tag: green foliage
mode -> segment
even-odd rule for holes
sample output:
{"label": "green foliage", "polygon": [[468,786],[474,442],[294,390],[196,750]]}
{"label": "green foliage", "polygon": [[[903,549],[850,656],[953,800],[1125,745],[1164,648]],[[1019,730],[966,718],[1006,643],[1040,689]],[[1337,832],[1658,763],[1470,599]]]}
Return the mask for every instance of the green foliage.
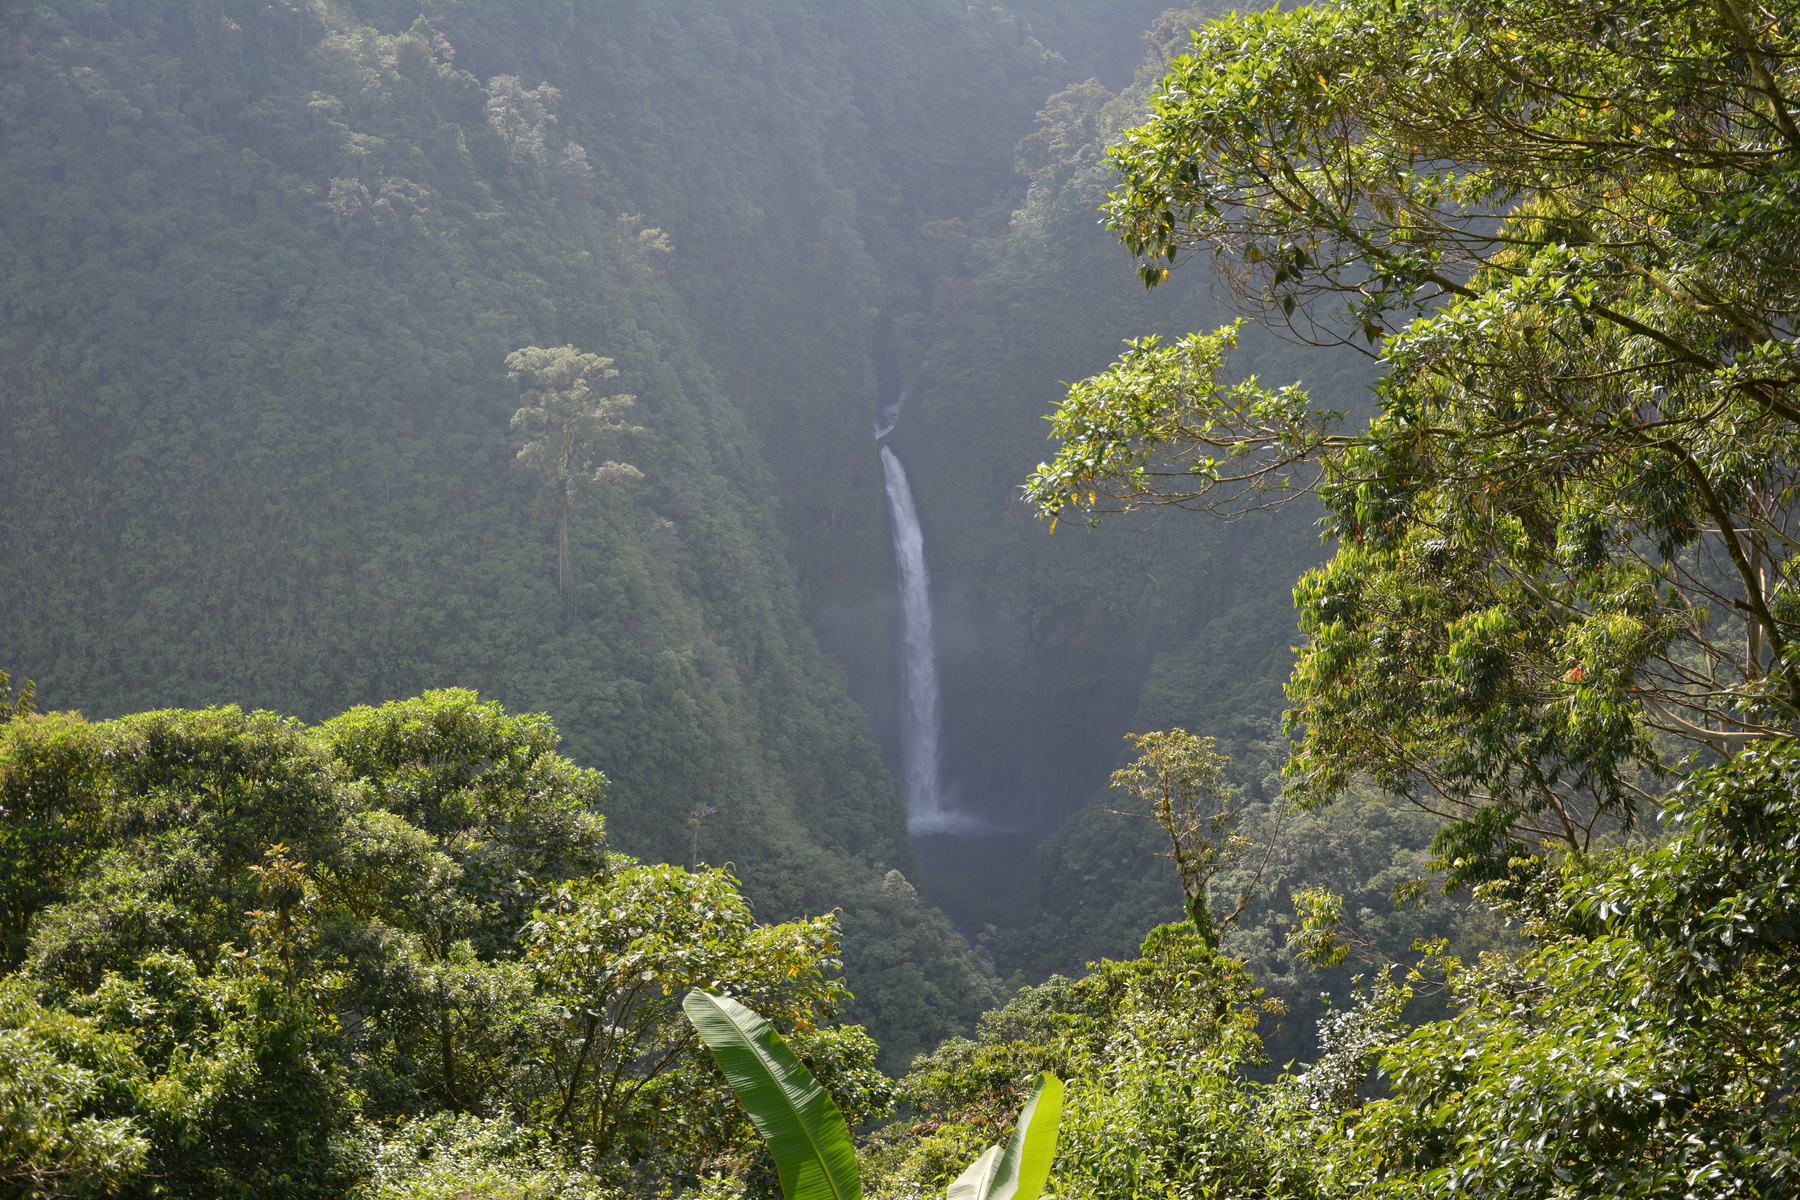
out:
{"label": "green foliage", "polygon": [[[1169,856],[1182,886],[1186,914],[1203,937],[1217,941],[1216,919],[1211,908],[1210,884],[1214,876],[1226,865],[1238,865],[1251,848],[1248,840],[1231,832],[1237,822],[1236,795],[1224,779],[1230,759],[1216,752],[1214,739],[1195,736],[1180,728],[1171,731],[1126,735],[1140,753],[1137,759],[1111,776],[1112,788],[1137,800],[1169,838]],[[1226,918],[1234,920],[1243,907],[1242,903]]]}
{"label": "green foliage", "polygon": [[[1793,307],[1793,249],[1787,234],[1744,217],[1786,203],[1788,162],[1800,149],[1786,113],[1791,28],[1771,11],[1747,26],[1734,9],[1350,4],[1229,16],[1195,31],[1191,53],[1174,61],[1146,121],[1123,134],[1110,155],[1124,182],[1108,203],[1109,220],[1155,286],[1184,255],[1207,249],[1235,301],[1314,340],[1381,343],[1380,414],[1361,435],[1328,433],[1343,414],[1310,407],[1298,393],[1238,394],[1218,383],[1219,357],[1140,344],[1110,372],[1074,389],[1060,414],[1067,455],[1036,477],[1037,499],[1048,515],[1099,490],[1130,503],[1153,500],[1239,513],[1296,480],[1322,495],[1338,553],[1296,592],[1308,641],[1292,683],[1295,792],[1308,803],[1328,803],[1361,777],[1455,819],[1437,843],[1450,883],[1498,876],[1521,844],[1585,849],[1603,831],[1633,821],[1652,781],[1692,746],[1712,750],[1789,731],[1800,691],[1786,664],[1787,491],[1792,460],[1793,368],[1780,329]],[[1725,612],[1745,621],[1741,649],[1728,637]]]}
{"label": "green foliage", "polygon": [[1288,943],[1294,950],[1296,958],[1315,968],[1335,966],[1343,962],[1350,954],[1350,946],[1339,936],[1344,928],[1343,897],[1320,886],[1297,891],[1292,898],[1300,921],[1289,936]]}
{"label": "green foliage", "polygon": [[[1345,4],[1225,18],[1195,32],[1193,56],[1176,61],[1147,122],[1118,140],[1111,155],[1126,178],[1109,214],[1153,286],[1188,252],[1209,248],[1236,300],[1330,341],[1333,293],[1352,305],[1339,331],[1383,343],[1382,411],[1363,436],[1336,433],[1342,414],[1229,390],[1218,357],[1138,343],[1111,373],[1074,388],[1060,418],[1066,453],[1034,480],[1044,509],[1164,502],[1234,514],[1316,486],[1339,550],[1296,593],[1309,641],[1291,685],[1294,794],[1367,810],[1363,781],[1452,821],[1436,834],[1431,865],[1519,922],[1528,945],[1464,961],[1439,937],[1416,940],[1421,964],[1320,1025],[1322,1058],[1303,1074],[1263,1086],[1231,1082],[1232,1057],[1196,1064],[1116,1045],[1092,1100],[1075,1107],[1065,1162],[1084,1194],[1431,1195],[1778,1195],[1790,1190],[1796,1133],[1789,1090],[1774,1082],[1795,1054],[1792,915],[1777,897],[1791,865],[1791,697],[1777,604],[1787,585],[1792,370],[1781,332],[1792,312],[1791,238],[1726,215],[1773,206],[1799,142],[1786,114],[1792,13],[1711,9]],[[1316,962],[1391,955],[1357,927],[1380,913],[1321,886],[1293,887],[1298,922],[1289,950]],[[1621,841],[1664,771],[1730,758],[1682,787],[1666,842]],[[1406,1030],[1415,992],[1438,992],[1453,1015]],[[1425,896],[1419,876],[1395,889],[1396,905]],[[1740,647],[1720,613],[1745,622]],[[1377,1060],[1387,1080],[1365,1099]]]}
{"label": "green foliage", "polygon": [[509,972],[476,953],[509,945],[522,913],[559,872],[605,869],[597,802],[605,781],[554,755],[555,731],[540,719],[513,718],[466,692],[444,692],[378,709],[356,710],[317,730],[267,713],[165,711],[92,725],[69,713],[11,722],[0,739],[0,783],[15,838],[38,805],[66,805],[58,869],[46,871],[19,902],[26,967],[51,993],[125,1039],[146,1064],[137,1102],[122,1109],[148,1123],[148,1175],[182,1195],[210,1195],[249,1185],[271,1194],[332,1193],[354,1174],[336,1142],[355,1092],[375,1111],[427,1095],[454,1107],[493,1102],[477,1081],[511,1083],[495,1030],[529,997],[529,988],[490,986]]}
{"label": "green foliage", "polygon": [[524,1128],[508,1120],[442,1113],[406,1122],[393,1130],[366,1124],[357,1129],[369,1175],[353,1195],[362,1200],[453,1200],[473,1194],[505,1200],[612,1200],[624,1193],[575,1168],[541,1130]]}
{"label": "green foliage", "polygon": [[1271,392],[1258,386],[1254,377],[1227,386],[1219,381],[1240,332],[1235,324],[1209,334],[1191,334],[1164,348],[1156,335],[1127,342],[1127,352],[1104,373],[1073,385],[1051,416],[1052,438],[1060,442],[1054,461],[1039,466],[1026,485],[1027,496],[1054,529],[1065,509],[1089,513],[1091,524],[1104,512],[1128,512],[1142,505],[1165,505],[1234,516],[1251,507],[1271,508],[1309,489],[1294,484],[1311,481],[1311,460],[1344,439],[1325,433],[1344,414],[1311,408],[1306,391],[1290,385]]}
{"label": "green foliage", "polygon": [[[682,1002],[695,1028],[717,1057],[742,1107],[748,1111],[778,1163],[782,1190],[788,1200],[815,1200],[863,1195],[858,1158],[841,1111],[774,1030],[757,1013],[728,997],[696,989]],[[1034,1200],[1042,1192],[1055,1158],[1063,1089],[1060,1081],[1047,1074],[1039,1077],[1008,1141],[988,1148],[949,1185],[950,1200]]]}
{"label": "green foliage", "polygon": [[1019,1115],[1014,1133],[1005,1144],[989,1148],[957,1178],[947,1191],[948,1200],[1035,1200],[1047,1184],[1056,1155],[1058,1129],[1062,1110],[1063,1086],[1057,1078],[1047,1074],[1040,1076],[1037,1085]]}
{"label": "green foliage", "polygon": [[105,1195],[142,1172],[150,1147],[140,1127],[128,1116],[97,1115],[120,1109],[144,1070],[127,1039],[99,1029],[93,1021],[40,1005],[18,978],[0,979],[0,1185],[17,1197]]}
{"label": "green foliage", "polygon": [[953,1039],[916,1064],[900,1088],[913,1111],[910,1121],[877,1134],[867,1155],[875,1195],[917,1195],[949,1185],[970,1155],[1018,1117],[1048,1071],[1065,1080],[1054,1182],[1058,1194],[1114,1194],[1093,1191],[1095,1165],[1104,1162],[1128,1176],[1137,1168],[1120,1155],[1122,1138],[1180,1153],[1165,1136],[1169,1114],[1133,1114],[1127,1126],[1128,1100],[1102,1114],[1096,1111],[1118,1101],[1127,1061],[1140,1073],[1157,1070],[1166,1084],[1215,1069],[1228,1077],[1261,1057],[1253,1032],[1259,998],[1239,964],[1218,954],[1189,922],[1154,930],[1136,960],[1100,962],[1079,982],[1060,977],[1023,991],[1003,1008],[985,1016],[977,1040]]}
{"label": "green foliage", "polygon": [[[568,524],[578,497],[578,484],[641,478],[642,473],[628,464],[607,460],[596,467],[591,457],[597,441],[611,442],[624,434],[643,434],[645,429],[626,425],[617,419],[637,398],[624,394],[592,398],[594,385],[619,376],[612,359],[578,352],[572,345],[549,350],[533,346],[514,351],[506,360],[511,381],[531,385],[521,398],[526,403],[512,415],[511,429],[528,435],[515,460],[524,471],[536,476],[550,497],[558,528],[558,583],[568,605]],[[573,608],[566,609],[565,617],[573,617]]]}
{"label": "green foliage", "polygon": [[[1212,885],[1221,949],[1244,963],[1260,987],[1285,1010],[1258,1030],[1275,1065],[1313,1061],[1321,1053],[1314,1028],[1345,1005],[1361,972],[1411,963],[1414,943],[1444,940],[1450,953],[1468,958],[1517,946],[1505,919],[1482,904],[1460,896],[1417,896],[1417,882],[1441,879],[1429,870],[1430,842],[1439,825],[1431,816],[1361,788],[1326,810],[1303,811],[1283,802],[1280,771],[1288,747],[1274,715],[1258,721],[1218,715],[1251,689],[1200,705],[1187,689],[1187,675],[1177,675],[1166,688],[1153,679],[1138,719],[1148,725],[1206,720],[1229,732],[1216,743],[1231,760],[1225,771],[1229,786],[1238,791],[1236,835],[1256,850],[1217,872]],[[1041,913],[1023,934],[997,941],[1006,962],[1028,961],[1073,976],[1095,959],[1128,957],[1142,940],[1141,930],[1183,916],[1186,897],[1169,860],[1170,842],[1149,807],[1114,792],[1100,795],[1040,848],[1044,895]],[[1319,929],[1326,944],[1344,953],[1328,968],[1305,960],[1308,896],[1335,896],[1337,921]],[[1408,1020],[1432,1020],[1447,1011],[1441,990],[1415,994],[1405,1010]],[[1272,1068],[1254,1068],[1251,1074],[1272,1081]],[[1261,686],[1275,693],[1279,683],[1266,679]]]}
{"label": "green foliage", "polygon": [[[1790,1191],[1800,1153],[1800,1120],[1789,1081],[1800,1045],[1800,984],[1792,868],[1799,838],[1800,752],[1785,744],[1755,748],[1686,782],[1669,804],[1669,838],[1546,866],[1524,857],[1483,896],[1523,923],[1527,946],[1464,961],[1432,943],[1414,970],[1380,974],[1360,1000],[1319,1022],[1320,1057],[1300,1074],[1257,1082],[1259,996],[1239,961],[1218,955],[1188,924],[1160,928],[1135,962],[1102,962],[1082,981],[1053,980],[986,1018],[977,1042],[949,1042],[902,1083],[914,1122],[887,1130],[870,1147],[883,1195],[915,1195],[956,1161],[954,1147],[1019,1089],[1022,1066],[1053,1062],[1070,1078],[1057,1176],[1059,1189],[1100,1198],[1159,1192],[1307,1197],[1782,1195]],[[1404,1013],[1417,990],[1449,989],[1452,1014],[1412,1026]],[[1332,899],[1319,896],[1318,920],[1337,920]]]}
{"label": "green foliage", "polygon": [[17,699],[13,698],[10,678],[4,671],[0,671],[0,723],[30,715],[34,712],[35,683],[28,680],[20,690]]}
{"label": "green foliage", "polygon": [[1348,1164],[1373,1181],[1406,1179],[1408,1193],[1656,1195],[1680,1188],[1699,1195],[1777,1195],[1791,1188],[1800,1154],[1800,1122],[1787,1081],[1800,1045],[1800,991],[1795,973],[1796,919],[1789,877],[1800,830],[1795,811],[1797,757],[1790,746],[1751,749],[1686,783],[1671,804],[1669,840],[1657,846],[1570,863],[1544,878],[1525,865],[1494,894],[1527,919],[1536,947],[1528,954],[1471,965],[1452,974],[1462,1007],[1454,1018],[1394,1039],[1383,1061],[1394,1095],[1366,1108]]}
{"label": "green foliage", "polygon": [[8,725],[0,752],[0,790],[16,837],[39,810],[61,828],[59,869],[43,869],[15,919],[38,924],[31,956],[47,977],[88,989],[103,971],[132,961],[157,928],[206,939],[189,948],[204,960],[221,941],[243,941],[244,915],[254,904],[266,851],[279,845],[314,872],[323,905],[351,917],[417,935],[438,955],[463,938],[491,945],[510,941],[541,881],[603,866],[602,822],[592,808],[603,796],[604,779],[555,755],[556,731],[540,717],[515,718],[466,691],[445,691],[375,709],[357,709],[313,731],[291,719],[229,708],[151,713],[93,725],[66,713]]}
{"label": "green foliage", "polygon": [[29,889],[15,888],[24,971],[6,979],[9,1103],[20,1108],[48,1087],[65,1095],[4,1160],[22,1187],[81,1189],[111,1181],[172,1196],[258,1195],[431,1195],[484,1179],[524,1195],[580,1195],[681,1183],[727,1168],[759,1179],[765,1164],[755,1135],[675,1005],[691,986],[729,986],[770,1014],[845,1111],[861,1122],[888,1109],[891,1087],[874,1067],[878,1046],[859,1028],[835,1024],[849,993],[839,975],[836,916],[762,926],[728,872],[638,865],[603,844],[604,778],[561,757],[553,724],[455,690],[347,713],[316,727],[263,712],[171,710],[91,724],[72,714],[27,717],[0,726],[0,803],[63,830],[51,866]]}
{"label": "green foliage", "polygon": [[[1530,947],[1465,961],[1428,937],[1419,968],[1320,1026],[1323,1058],[1303,1075],[1264,1087],[1194,1088],[1195,1073],[1124,1059],[1094,1112],[1093,1195],[1166,1187],[1286,1194],[1534,1195],[1784,1194],[1795,1140],[1788,1096],[1769,1083],[1795,1046],[1785,909],[1768,891],[1788,836],[1755,793],[1792,799],[1781,768],[1793,722],[1778,610],[1787,566],[1792,374],[1778,331],[1791,314],[1791,238],[1738,224],[1735,212],[1777,204],[1797,141],[1785,124],[1790,13],[1701,9],[1347,5],[1227,17],[1196,32],[1193,56],[1176,61],[1147,122],[1118,139],[1111,156],[1126,178],[1109,214],[1153,285],[1186,253],[1210,249],[1235,300],[1308,336],[1383,343],[1382,411],[1363,436],[1338,434],[1339,412],[1229,391],[1220,359],[1139,342],[1111,373],[1074,388],[1062,414],[1066,454],[1034,480],[1046,509],[1165,502],[1235,514],[1313,487],[1323,496],[1338,552],[1296,592],[1308,641],[1291,685],[1294,794],[1367,810],[1363,781],[1452,821],[1435,836],[1432,866],[1521,921]],[[1761,743],[1688,785],[1758,814],[1744,825],[1681,816],[1667,844],[1608,849],[1665,772]],[[1393,955],[1357,929],[1382,914],[1319,885],[1292,887],[1299,920],[1289,950],[1317,962]],[[1707,920],[1753,913],[1741,976],[1707,947]],[[1642,889],[1682,912],[1680,948],[1621,895]],[[1439,993],[1455,1015],[1405,1033],[1414,991]],[[1358,1098],[1376,1058],[1392,1092]],[[1729,842],[1743,869],[1697,849]],[[1423,897],[1418,875],[1394,891],[1395,903]],[[1322,301],[1348,298],[1348,322]]]}
{"label": "green foliage", "polygon": [[71,999],[72,1008],[133,1047],[146,1066],[135,1105],[124,1109],[143,1121],[150,1150],[140,1187],[145,1194],[209,1197],[239,1196],[246,1189],[269,1196],[320,1197],[341,1195],[354,1179],[354,1166],[338,1142],[348,1112],[332,1043],[339,1024],[324,1000],[331,982],[317,979],[297,988],[287,957],[274,946],[229,957],[206,977],[184,956],[150,953],[125,973],[110,973],[92,995]]}
{"label": "green foliage", "polygon": [[[557,1028],[535,1051],[549,1088],[537,1103],[538,1119],[548,1127],[565,1129],[597,1153],[691,1162],[722,1153],[740,1131],[716,1118],[722,1099],[714,1072],[699,1069],[693,1027],[676,1012],[681,996],[698,987],[728,988],[774,1015],[783,1028],[810,1034],[829,1022],[848,994],[841,981],[826,974],[838,965],[835,921],[831,916],[778,926],[757,926],[729,874],[716,869],[692,876],[677,866],[634,866],[601,881],[578,882],[557,890],[539,910],[523,939],[524,953]],[[858,1071],[867,1071],[874,1046],[843,1045],[815,1060],[842,1069],[851,1113],[860,1121],[885,1102],[867,1095]]]}

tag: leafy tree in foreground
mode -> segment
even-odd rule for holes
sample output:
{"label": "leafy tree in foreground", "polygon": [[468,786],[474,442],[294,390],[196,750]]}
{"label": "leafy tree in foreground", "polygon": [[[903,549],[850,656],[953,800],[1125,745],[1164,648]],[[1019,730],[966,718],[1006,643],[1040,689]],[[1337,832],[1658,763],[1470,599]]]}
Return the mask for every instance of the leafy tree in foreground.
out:
{"label": "leafy tree in foreground", "polygon": [[[1100,961],[1078,982],[1060,976],[1023,991],[1004,1007],[985,1016],[976,1039],[953,1039],[918,1060],[900,1087],[912,1118],[875,1135],[866,1153],[874,1195],[896,1197],[929,1194],[950,1185],[968,1161],[1027,1109],[1035,1080],[1050,1075],[1064,1080],[1055,1175],[1058,1195],[1137,1195],[1174,1181],[1149,1168],[1145,1153],[1173,1160],[1191,1158],[1210,1132],[1206,1124],[1218,1114],[1185,1102],[1197,1095],[1230,1093],[1239,1088],[1242,1068],[1262,1060],[1255,1034],[1262,999],[1239,962],[1219,954],[1193,922],[1180,922],[1153,930],[1135,961]],[[1153,1096],[1161,1098],[1155,1112],[1142,1105]]]}
{"label": "leafy tree in foreground", "polygon": [[684,1185],[724,1170],[760,1180],[766,1163],[754,1132],[678,1008],[692,986],[730,986],[762,1007],[855,1121],[884,1113],[891,1088],[873,1065],[878,1047],[861,1029],[834,1023],[843,1000],[835,917],[759,925],[727,872],[641,865],[606,851],[599,812],[606,780],[560,756],[552,724],[454,690],[346,713],[320,725],[232,708],[148,713],[100,723],[62,712],[0,723],[0,844],[27,871],[5,877],[11,973],[0,979],[0,1171],[8,1194],[339,1197],[362,1185],[374,1196],[451,1196],[490,1186],[577,1196]]}
{"label": "leafy tree in foreground", "polygon": [[95,1115],[117,1105],[143,1068],[126,1039],[97,1030],[91,1021],[39,1005],[18,980],[0,981],[0,1188],[17,1195],[99,1194],[142,1171],[149,1147],[145,1138],[129,1117]]}
{"label": "leafy tree in foreground", "polygon": [[1111,371],[1075,386],[1053,418],[1062,449],[1032,477],[1029,494],[1046,518],[1167,503],[1229,516],[1316,490],[1338,553],[1296,592],[1308,640],[1292,682],[1293,784],[1310,803],[1328,802],[1361,776],[1454,820],[1438,842],[1457,879],[1499,876],[1519,843],[1581,848],[1636,809],[1684,754],[1791,737],[1800,723],[1800,614],[1791,495],[1797,457],[1794,331],[1800,260],[1793,210],[1800,146],[1791,111],[1800,75],[1793,4],[1346,2],[1225,17],[1196,31],[1192,53],[1173,62],[1148,120],[1116,141],[1109,222],[1141,260],[1147,285],[1202,251],[1231,298],[1309,339],[1379,345],[1378,416],[1358,433],[1298,390],[1222,382],[1232,332],[1134,343]]}
{"label": "leafy tree in foreground", "polygon": [[[1785,742],[1755,747],[1685,783],[1669,805],[1670,838],[1547,866],[1538,858],[1516,859],[1510,876],[1483,891],[1522,923],[1530,948],[1462,963],[1434,948],[1405,976],[1377,975],[1364,996],[1320,1021],[1318,1062],[1267,1085],[1244,1078],[1263,1058],[1255,1027],[1269,1009],[1240,961],[1218,953],[1189,922],[1156,929],[1134,962],[1101,961],[1079,982],[1057,977],[985,1017],[977,1039],[948,1041],[901,1083],[913,1119],[875,1135],[868,1152],[878,1196],[913,1196],[942,1185],[971,1146],[1018,1105],[1022,1080],[1049,1068],[1069,1080],[1056,1178],[1063,1194],[1113,1198],[1168,1194],[1276,1197],[1773,1197],[1791,1195],[1800,1177],[1800,1101],[1791,1084],[1800,1054],[1800,910],[1791,876],[1800,854],[1800,748]],[[1401,1014],[1414,991],[1449,987],[1457,1002],[1454,1017],[1408,1029]]]}
{"label": "leafy tree in foreground", "polygon": [[1450,966],[1461,1010],[1453,1020],[1390,1033],[1381,1065],[1392,1084],[1391,1098],[1363,1108],[1341,1151],[1346,1184],[1360,1179],[1397,1194],[1641,1196],[1784,1196],[1800,1185],[1800,1109],[1791,1083],[1800,1050],[1800,917],[1790,876],[1800,848],[1800,754],[1790,742],[1744,750],[1734,761],[1695,778],[1671,803],[1672,838],[1655,848],[1601,856],[1548,873],[1525,864],[1492,894],[1522,919],[1537,948],[1525,955]]}
{"label": "leafy tree in foreground", "polygon": [[773,1015],[815,1065],[837,1067],[825,1072],[845,1108],[858,1121],[886,1110],[888,1087],[869,1067],[877,1048],[860,1030],[827,1028],[848,992],[828,971],[837,964],[835,920],[830,916],[776,926],[758,926],[728,873],[716,869],[693,874],[671,865],[626,867],[607,880],[577,881],[552,893],[524,935],[524,953],[556,1025],[534,1050],[546,1083],[537,1102],[538,1120],[598,1154],[694,1162],[744,1150],[742,1122],[720,1116],[726,1098],[679,1009],[682,996],[695,987],[728,988]]}

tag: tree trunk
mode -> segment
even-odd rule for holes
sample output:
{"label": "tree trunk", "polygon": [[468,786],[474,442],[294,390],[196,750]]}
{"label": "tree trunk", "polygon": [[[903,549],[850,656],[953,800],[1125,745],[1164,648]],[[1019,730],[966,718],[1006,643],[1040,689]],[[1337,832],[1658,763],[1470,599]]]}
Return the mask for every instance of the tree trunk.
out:
{"label": "tree trunk", "polygon": [[568,546],[569,502],[566,494],[559,505],[558,516],[559,559],[558,564],[559,593],[563,602],[563,615],[565,622],[574,618],[574,602],[569,586],[570,567]]}
{"label": "tree trunk", "polygon": [[[1762,676],[1763,643],[1761,623],[1754,613],[1748,613],[1745,618],[1746,630],[1746,678],[1757,679]],[[1753,585],[1760,595],[1751,599],[1766,599],[1767,592],[1763,585],[1764,577],[1759,543],[1753,539],[1748,539],[1750,543],[1748,557]]]}
{"label": "tree trunk", "polygon": [[455,1110],[461,1107],[457,1094],[457,1085],[450,1010],[447,1003],[443,982],[440,976],[438,989],[440,1010],[440,1051],[443,1075],[443,1091],[447,1104]]}

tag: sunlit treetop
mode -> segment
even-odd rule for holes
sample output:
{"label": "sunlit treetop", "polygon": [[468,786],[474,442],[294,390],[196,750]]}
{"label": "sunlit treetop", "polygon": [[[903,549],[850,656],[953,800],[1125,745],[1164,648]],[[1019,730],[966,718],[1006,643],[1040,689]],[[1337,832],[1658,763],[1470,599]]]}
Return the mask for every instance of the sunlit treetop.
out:
{"label": "sunlit treetop", "polygon": [[1028,497],[1048,520],[1168,503],[1230,517],[1316,494],[1338,553],[1296,591],[1307,642],[1291,685],[1292,784],[1317,804],[1363,778],[1458,820],[1439,846],[1452,870],[1488,871],[1524,842],[1584,847],[1598,830],[1624,820],[1686,754],[1793,736],[1800,719],[1800,604],[1795,600],[1796,312],[1800,276],[1797,6],[1346,1],[1283,12],[1233,13],[1196,31],[1192,53],[1173,62],[1147,118],[1109,150],[1120,181],[1104,211],[1151,287],[1195,257],[1243,313],[1308,342],[1354,346],[1377,358],[1377,416],[1360,431],[1292,386],[1273,391],[1223,374],[1234,331],[1132,345],[1110,371],[1076,385],[1052,419],[1060,451],[1028,484]]}

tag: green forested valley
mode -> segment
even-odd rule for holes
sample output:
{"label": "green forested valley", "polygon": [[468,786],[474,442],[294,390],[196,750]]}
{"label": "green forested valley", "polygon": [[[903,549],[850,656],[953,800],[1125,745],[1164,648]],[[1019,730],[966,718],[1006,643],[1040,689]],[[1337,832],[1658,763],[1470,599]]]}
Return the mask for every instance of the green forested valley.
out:
{"label": "green forested valley", "polygon": [[1163,0],[55,0],[0,5],[0,1196],[598,1200],[1121,1197],[1783,1197],[1800,1193],[1800,125],[1800,5],[1333,0],[1252,10]]}

